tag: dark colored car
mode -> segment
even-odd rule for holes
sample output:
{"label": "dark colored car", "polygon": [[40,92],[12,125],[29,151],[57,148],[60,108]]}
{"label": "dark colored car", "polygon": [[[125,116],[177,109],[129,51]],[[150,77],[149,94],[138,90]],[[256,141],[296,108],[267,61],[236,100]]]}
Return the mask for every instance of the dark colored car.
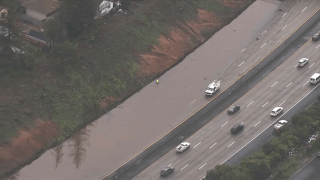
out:
{"label": "dark colored car", "polygon": [[166,167],[162,169],[160,173],[160,177],[161,176],[165,177],[174,172],[174,168],[172,167]]}
{"label": "dark colored car", "polygon": [[238,124],[236,125],[235,125],[232,127],[231,132],[232,134],[236,134],[242,130],[243,130],[244,126],[245,125]]}
{"label": "dark colored car", "polygon": [[313,41],[318,41],[320,39],[320,35],[319,32],[315,34],[312,38]]}
{"label": "dark colored car", "polygon": [[232,106],[228,109],[228,113],[231,114],[235,113],[236,111],[240,110],[240,106],[238,105],[234,105]]}

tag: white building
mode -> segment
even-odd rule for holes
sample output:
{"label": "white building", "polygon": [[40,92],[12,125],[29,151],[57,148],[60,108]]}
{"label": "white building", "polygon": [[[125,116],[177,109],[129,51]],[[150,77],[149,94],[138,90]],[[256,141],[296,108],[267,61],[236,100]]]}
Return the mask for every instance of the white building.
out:
{"label": "white building", "polygon": [[44,21],[55,14],[60,8],[60,1],[58,0],[20,0],[20,7],[22,15],[21,17],[22,19],[33,23],[34,24],[38,25],[42,25],[43,20]]}

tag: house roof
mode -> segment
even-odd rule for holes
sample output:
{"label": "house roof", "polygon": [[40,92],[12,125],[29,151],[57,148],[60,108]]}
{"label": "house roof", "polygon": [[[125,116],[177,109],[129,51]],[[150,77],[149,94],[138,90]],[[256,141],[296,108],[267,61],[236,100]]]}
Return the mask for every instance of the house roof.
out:
{"label": "house roof", "polygon": [[35,11],[39,13],[46,14],[46,15],[54,11],[60,7],[60,2],[57,0],[20,0],[21,6],[31,10]]}
{"label": "house roof", "polygon": [[46,42],[46,40],[44,34],[41,32],[36,31],[31,29],[27,35],[27,36],[38,40],[38,41],[45,42]]}

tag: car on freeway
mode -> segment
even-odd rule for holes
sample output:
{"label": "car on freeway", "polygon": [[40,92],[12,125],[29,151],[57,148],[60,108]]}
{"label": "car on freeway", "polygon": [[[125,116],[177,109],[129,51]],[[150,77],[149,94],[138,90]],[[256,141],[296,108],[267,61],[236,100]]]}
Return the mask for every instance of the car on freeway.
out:
{"label": "car on freeway", "polygon": [[313,41],[318,41],[320,38],[320,31],[315,34],[314,35],[312,38]]}
{"label": "car on freeway", "polygon": [[160,176],[165,177],[169,175],[174,172],[174,168],[172,167],[166,166],[168,167],[163,168],[160,173]]}
{"label": "car on freeway", "polygon": [[320,150],[317,154],[318,157],[320,157]]}
{"label": "car on freeway", "polygon": [[232,106],[228,109],[228,113],[231,114],[233,114],[239,110],[240,110],[240,106],[238,105],[234,105]]}
{"label": "car on freeway", "polygon": [[275,129],[279,129],[288,123],[286,120],[279,120],[274,126]]}
{"label": "car on freeway", "polygon": [[276,107],[271,111],[270,115],[272,116],[276,116],[283,112],[283,108],[281,107]]}
{"label": "car on freeway", "polygon": [[188,142],[183,142],[176,148],[176,152],[181,153],[186,150],[190,147],[190,143]]}
{"label": "car on freeway", "polygon": [[231,129],[231,133],[233,134],[236,134],[240,132],[242,129],[243,131],[244,125],[240,124],[238,124],[234,125]]}
{"label": "car on freeway", "polygon": [[301,67],[302,67],[306,65],[307,63],[308,65],[309,60],[307,58],[303,58],[298,61],[298,65],[296,66]]}

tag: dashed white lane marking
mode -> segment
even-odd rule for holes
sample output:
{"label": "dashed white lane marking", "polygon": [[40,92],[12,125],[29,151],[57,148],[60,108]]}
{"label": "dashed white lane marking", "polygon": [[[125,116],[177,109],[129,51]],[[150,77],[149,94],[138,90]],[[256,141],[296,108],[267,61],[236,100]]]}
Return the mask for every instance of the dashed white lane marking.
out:
{"label": "dashed white lane marking", "polygon": [[314,63],[308,68],[310,68],[316,63]]}
{"label": "dashed white lane marking", "polygon": [[258,123],[254,125],[254,127],[258,125],[261,121],[258,122]]}
{"label": "dashed white lane marking", "polygon": [[302,85],[304,86],[308,83],[310,82],[308,81],[304,84]]}
{"label": "dashed white lane marking", "polygon": [[193,104],[196,100],[196,99],[189,104],[189,105]]}
{"label": "dashed white lane marking", "polygon": [[233,142],[229,145],[227,146],[229,147],[235,143],[235,141]]}
{"label": "dashed white lane marking", "polygon": [[247,107],[251,105],[254,101],[253,101],[247,105]]}
{"label": "dashed white lane marking", "polygon": [[261,35],[265,34],[267,31],[266,29]]}
{"label": "dashed white lane marking", "polygon": [[282,15],[283,18],[287,13],[286,11],[285,14]]}
{"label": "dashed white lane marking", "polygon": [[262,48],[268,43],[264,43],[261,47]]}
{"label": "dashed white lane marking", "polygon": [[182,168],[181,168],[180,172],[181,171],[188,166],[188,164],[186,165]]}
{"label": "dashed white lane marking", "polygon": [[303,97],[301,99],[288,109],[288,111],[284,113],[278,118],[262,131],[258,134],[252,139],[239,149],[224,161],[219,165],[222,165],[223,164],[237,153],[250,143],[266,130],[271,126],[277,121],[281,118],[295,106],[301,101],[308,95],[317,88],[320,84],[319,84],[310,91]]}
{"label": "dashed white lane marking", "polygon": [[199,180],[202,180],[207,176],[203,176],[205,177],[201,177],[203,178]]}
{"label": "dashed white lane marking", "polygon": [[286,100],[279,105],[279,106],[283,105],[286,101]]}
{"label": "dashed white lane marking", "polygon": [[261,107],[263,107],[269,103],[267,102]]}
{"label": "dashed white lane marking", "polygon": [[274,83],[271,87],[272,87],[276,84],[277,84],[278,81]]}
{"label": "dashed white lane marking", "polygon": [[316,50],[320,45],[320,43],[317,47],[316,45]]}
{"label": "dashed white lane marking", "polygon": [[237,66],[240,66],[246,61],[244,61]]}
{"label": "dashed white lane marking", "polygon": [[296,68],[298,64],[297,64],[293,67]]}
{"label": "dashed white lane marking", "polygon": [[240,123],[243,124],[245,122]]}
{"label": "dashed white lane marking", "polygon": [[172,164],[172,163],[168,165],[169,166],[173,165]]}
{"label": "dashed white lane marking", "polygon": [[216,143],[211,146],[208,148],[210,149],[218,143]]}
{"label": "dashed white lane marking", "polygon": [[222,128],[226,123],[227,125],[228,121],[221,126]]}
{"label": "dashed white lane marking", "polygon": [[289,87],[292,83],[291,81],[286,87]]}
{"label": "dashed white lane marking", "polygon": [[282,29],[282,30],[286,28],[287,26],[286,24]]}
{"label": "dashed white lane marking", "polygon": [[245,48],[240,52],[241,54],[244,50],[245,52]]}
{"label": "dashed white lane marking", "polygon": [[193,147],[193,148],[197,147],[201,142],[200,142]]}
{"label": "dashed white lane marking", "polygon": [[199,170],[204,167],[207,163],[206,163],[200,167]]}
{"label": "dashed white lane marking", "polygon": [[306,7],[300,12],[302,12],[306,9],[308,8]]}

